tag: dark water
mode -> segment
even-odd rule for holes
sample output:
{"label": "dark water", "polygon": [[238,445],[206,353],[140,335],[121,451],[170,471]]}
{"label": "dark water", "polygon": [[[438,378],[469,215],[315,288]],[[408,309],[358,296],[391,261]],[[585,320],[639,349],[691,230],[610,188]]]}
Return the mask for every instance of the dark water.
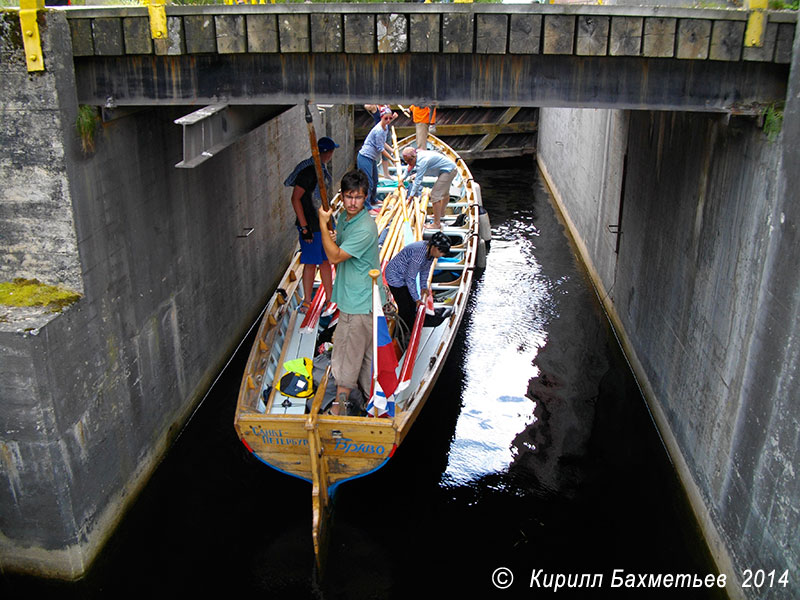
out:
{"label": "dark water", "polygon": [[[388,465],[374,475],[342,486],[337,496],[328,572],[322,580],[314,574],[310,532],[310,485],[267,468],[244,451],[232,428],[233,410],[250,340],[232,360],[86,578],[71,585],[4,576],[0,596],[11,597],[40,593],[59,598],[188,595],[224,590],[225,597],[254,593],[270,598],[384,599],[422,596],[524,598],[542,597],[720,598],[706,589],[611,588],[613,570],[634,574],[714,573],[707,551],[637,387],[535,171],[534,163],[528,159],[519,163],[477,163],[472,166],[492,221],[494,238],[486,271],[475,282],[468,315],[436,388],[414,429]],[[577,590],[542,588],[554,575],[602,574],[602,586]],[[509,569],[515,580],[508,589],[496,589],[491,576],[500,566]]]}

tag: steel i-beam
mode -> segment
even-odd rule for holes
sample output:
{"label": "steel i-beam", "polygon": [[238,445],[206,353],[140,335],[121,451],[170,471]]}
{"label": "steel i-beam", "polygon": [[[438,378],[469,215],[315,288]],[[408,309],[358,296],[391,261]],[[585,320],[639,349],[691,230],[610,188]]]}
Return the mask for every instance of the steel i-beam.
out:
{"label": "steel i-beam", "polygon": [[174,166],[181,168],[193,168],[210,158],[284,109],[284,107],[268,106],[239,106],[223,104],[217,104],[204,107],[174,121],[174,123],[183,126],[183,160]]}

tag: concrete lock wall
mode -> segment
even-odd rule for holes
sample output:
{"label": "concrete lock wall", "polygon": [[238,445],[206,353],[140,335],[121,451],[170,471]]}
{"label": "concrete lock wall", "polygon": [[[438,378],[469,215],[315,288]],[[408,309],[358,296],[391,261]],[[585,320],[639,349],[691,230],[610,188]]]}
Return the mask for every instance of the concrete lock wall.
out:
{"label": "concrete lock wall", "polygon": [[[799,381],[796,373],[800,348],[800,325],[796,317],[800,292],[797,194],[800,163],[796,141],[799,127],[798,43],[782,134],[773,144],[753,119],[694,113],[541,109],[538,159],[646,394],[655,419],[692,502],[720,571],[729,575],[728,591],[732,597],[793,598],[800,596],[800,486],[795,471],[800,461]],[[748,573],[760,569],[777,580],[788,568],[787,584],[755,585]]]}
{"label": "concrete lock wall", "polygon": [[3,234],[0,258],[0,280],[8,280],[14,277],[39,278],[49,283],[63,285],[78,292],[83,291],[65,163],[66,157],[65,141],[54,137],[51,131],[64,129],[67,116],[62,108],[66,96],[75,95],[67,23],[48,23],[48,31],[62,33],[43,38],[43,50],[49,58],[47,71],[32,76],[28,74],[24,54],[19,52],[20,30],[19,19],[15,13],[0,13],[0,71],[2,79],[0,110],[0,146],[3,150],[0,160],[0,225]]}
{"label": "concrete lock wall", "polygon": [[[0,161],[0,225],[2,281],[21,276],[66,286],[84,295],[61,314],[0,308],[0,514],[0,562],[4,567],[69,578],[82,574],[261,309],[289,261],[296,238],[290,192],[282,183],[297,162],[311,155],[302,106],[276,116],[193,170],[174,168],[182,157],[182,129],[172,121],[198,108],[153,108],[125,114],[101,124],[93,153],[83,154],[74,127],[77,111],[69,51],[62,60],[50,45],[55,31],[67,24],[46,18],[42,27],[48,71],[29,75],[14,43],[3,46],[3,77],[13,77],[13,85],[0,85],[0,138],[6,151]],[[352,107],[332,107],[315,117],[318,136],[329,134],[343,147],[334,157],[334,174],[338,179],[353,159]]]}

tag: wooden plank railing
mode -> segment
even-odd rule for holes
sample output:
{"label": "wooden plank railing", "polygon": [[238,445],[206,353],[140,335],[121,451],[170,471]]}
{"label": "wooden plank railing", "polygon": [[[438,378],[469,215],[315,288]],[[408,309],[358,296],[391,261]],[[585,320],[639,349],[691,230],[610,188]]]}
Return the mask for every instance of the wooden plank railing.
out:
{"label": "wooden plank railing", "polygon": [[167,38],[152,40],[146,7],[66,8],[72,35],[73,50],[75,57],[90,56],[274,53],[400,54],[407,53],[557,55],[663,58],[686,60],[743,61],[790,63],[797,14],[791,11],[765,11],[762,46],[746,46],[745,31],[750,10],[743,10],[553,4],[510,5],[482,4],[270,4],[264,5],[167,6]]}

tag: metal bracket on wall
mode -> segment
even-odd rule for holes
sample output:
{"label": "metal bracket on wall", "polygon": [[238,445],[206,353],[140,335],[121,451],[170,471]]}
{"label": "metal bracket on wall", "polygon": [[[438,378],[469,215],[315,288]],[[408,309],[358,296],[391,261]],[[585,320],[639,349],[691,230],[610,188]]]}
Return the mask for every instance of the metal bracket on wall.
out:
{"label": "metal bracket on wall", "polygon": [[164,0],[143,0],[143,2],[148,8],[151,37],[153,39],[167,39],[167,22],[164,3]]}
{"label": "metal bracket on wall", "polygon": [[174,123],[183,126],[183,160],[174,166],[181,168],[193,168],[212,157],[244,135],[248,133],[288,107],[282,106],[246,106],[218,104],[204,107],[174,121]]}
{"label": "metal bracket on wall", "polygon": [[768,0],[746,0],[745,7],[749,12],[745,34],[745,39],[744,43],[746,47],[763,47],[763,36],[765,28],[765,11],[768,4]]}
{"label": "metal bracket on wall", "polygon": [[37,19],[38,15],[38,10],[44,9],[44,0],[20,0],[20,6],[19,15],[28,72],[44,71],[44,63],[39,28]]}

